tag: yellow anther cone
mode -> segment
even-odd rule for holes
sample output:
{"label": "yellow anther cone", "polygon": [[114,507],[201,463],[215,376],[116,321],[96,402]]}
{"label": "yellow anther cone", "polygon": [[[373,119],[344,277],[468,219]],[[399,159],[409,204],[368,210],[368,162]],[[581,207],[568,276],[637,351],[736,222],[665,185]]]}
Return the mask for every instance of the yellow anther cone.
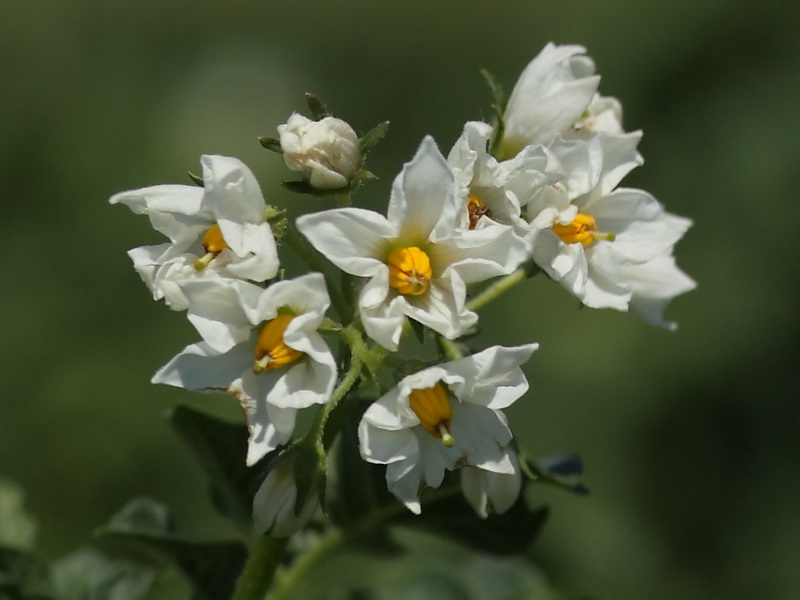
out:
{"label": "yellow anther cone", "polygon": [[426,292],[432,275],[430,259],[426,253],[415,246],[397,248],[388,254],[387,261],[390,272],[389,285],[397,290],[401,295],[420,295]]}
{"label": "yellow anther cone", "polygon": [[431,435],[442,440],[443,444],[448,447],[453,446],[454,440],[449,431],[452,415],[452,410],[447,390],[440,382],[431,388],[412,391],[409,397],[410,406],[419,419],[421,426]]}
{"label": "yellow anther cone", "polygon": [[585,213],[578,213],[573,221],[566,225],[559,223],[553,224],[552,229],[564,243],[579,243],[586,247],[598,240],[614,241],[616,236],[612,233],[604,233],[598,232],[598,227],[595,218]]}
{"label": "yellow anther cone", "polygon": [[255,356],[255,361],[253,369],[256,374],[281,367],[291,363],[299,359],[304,354],[284,344],[283,335],[294,316],[287,314],[281,314],[265,324],[259,335],[254,352]]}

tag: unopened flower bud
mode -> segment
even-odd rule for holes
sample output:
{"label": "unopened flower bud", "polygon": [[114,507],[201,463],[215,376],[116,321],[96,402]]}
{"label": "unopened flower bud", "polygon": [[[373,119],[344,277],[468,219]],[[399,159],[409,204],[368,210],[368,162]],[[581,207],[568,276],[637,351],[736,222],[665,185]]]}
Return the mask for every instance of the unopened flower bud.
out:
{"label": "unopened flower bud", "polygon": [[277,127],[285,162],[289,169],[305,173],[311,185],[318,189],[336,189],[346,187],[361,165],[361,155],[357,135],[348,123],[335,117],[328,117],[315,121],[296,113],[291,115],[287,123]]}
{"label": "unopened flower bud", "polygon": [[270,471],[254,497],[253,506],[253,519],[258,533],[267,533],[276,537],[286,537],[302,529],[313,515],[318,504],[321,485],[317,472],[311,474],[311,485],[306,485],[302,498],[298,498],[298,483],[295,478],[295,466],[294,456],[283,456],[278,458],[278,463]]}

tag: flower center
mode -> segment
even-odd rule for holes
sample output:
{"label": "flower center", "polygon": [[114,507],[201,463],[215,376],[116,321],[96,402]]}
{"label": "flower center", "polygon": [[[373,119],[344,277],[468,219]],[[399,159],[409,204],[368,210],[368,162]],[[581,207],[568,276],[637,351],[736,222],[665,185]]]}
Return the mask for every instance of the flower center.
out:
{"label": "flower center", "polygon": [[491,218],[492,212],[490,208],[477,196],[473,194],[469,194],[469,198],[467,207],[469,214],[469,229],[472,230],[476,227],[481,217],[484,216]]}
{"label": "flower center", "polygon": [[563,242],[568,244],[575,243],[580,243],[586,248],[598,240],[614,241],[615,237],[615,233],[606,233],[598,232],[596,220],[590,215],[583,213],[578,213],[573,221],[566,225],[557,222],[551,228]]}
{"label": "flower center", "polygon": [[253,372],[257,374],[284,366],[298,360],[304,353],[287,346],[284,342],[283,337],[284,332],[294,316],[289,314],[280,314],[265,324],[260,333],[254,350],[255,358]]}
{"label": "flower center", "polygon": [[448,392],[439,381],[433,388],[413,390],[409,397],[410,407],[419,419],[421,426],[431,435],[442,440],[443,446],[452,447],[455,442],[449,431],[452,418],[452,410],[448,396]]}
{"label": "flower center", "polygon": [[206,251],[205,255],[197,260],[194,265],[197,270],[202,270],[220,253],[225,249],[229,247],[224,238],[218,224],[214,224],[207,230],[202,239],[202,245]]}
{"label": "flower center", "polygon": [[387,262],[390,272],[389,285],[397,290],[401,295],[420,295],[426,292],[432,275],[430,259],[426,253],[416,246],[396,248],[388,255]]}

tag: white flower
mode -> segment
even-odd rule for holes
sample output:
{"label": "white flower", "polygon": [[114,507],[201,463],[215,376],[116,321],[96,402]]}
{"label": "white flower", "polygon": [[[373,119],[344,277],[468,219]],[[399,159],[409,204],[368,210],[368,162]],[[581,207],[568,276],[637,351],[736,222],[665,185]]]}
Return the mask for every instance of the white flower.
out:
{"label": "white flower", "polygon": [[577,45],[557,46],[549,42],[540,53],[529,63],[520,76],[507,103],[503,119],[505,127],[501,144],[501,154],[505,157],[513,157],[525,146],[537,143],[547,144],[558,134],[564,132],[578,122],[592,101],[601,78],[596,74],[594,62],[585,54],[585,48]]}
{"label": "white flower", "polygon": [[307,175],[312,186],[319,189],[336,189],[346,187],[360,166],[361,162],[361,154],[357,135],[348,123],[335,117],[325,117],[317,122],[294,112],[287,122],[277,128],[286,165],[290,170],[303,172]]}
{"label": "white flower", "polygon": [[[672,291],[654,291],[655,282],[639,283],[637,279],[645,280],[655,267],[644,265],[670,255],[674,246],[691,224],[690,220],[667,213],[656,199],[641,189],[615,188],[621,178],[642,160],[635,149],[639,134],[595,135],[586,140],[564,140],[558,137],[550,146],[567,171],[567,177],[556,185],[542,190],[526,209],[533,227],[538,230],[532,257],[538,265],[590,307],[628,310],[637,287],[640,298],[636,305],[640,306],[648,298],[672,297]],[[665,269],[656,269],[668,277],[662,283],[669,290],[686,287],[675,280],[678,271],[669,275]],[[658,321],[651,308],[643,309],[652,323]]]}
{"label": "white flower", "polygon": [[255,495],[253,502],[253,518],[257,534],[268,534],[278,537],[286,537],[300,530],[312,517],[319,503],[319,488],[313,483],[298,506],[298,487],[294,477],[293,464],[284,462],[284,454],[276,459],[277,463],[271,469]]}
{"label": "white flower", "polygon": [[514,469],[512,473],[498,473],[473,467],[464,467],[461,471],[462,492],[468,501],[482,518],[487,518],[490,511],[496,514],[502,514],[512,507],[519,496],[522,483],[522,476],[515,453],[511,452],[509,456]]}
{"label": "white flower", "polygon": [[330,351],[317,330],[330,303],[323,276],[318,273],[311,273],[295,279],[277,282],[265,289],[239,280],[192,280],[184,283],[184,290],[189,301],[188,318],[203,338],[202,342],[188,346],[155,374],[151,381],[192,390],[221,390],[234,394],[239,400],[246,414],[250,434],[247,464],[252,465],[280,444],[290,441],[297,410],[330,400],[336,377],[336,366]]}
{"label": "white flower", "polygon": [[135,214],[147,214],[153,227],[170,239],[170,243],[133,249],[129,253],[136,269],[157,300],[162,298],[175,310],[184,310],[188,303],[179,285],[186,279],[208,279],[220,276],[264,281],[276,276],[279,266],[275,241],[265,217],[265,203],[256,179],[250,170],[239,159],[204,154],[201,158],[204,187],[177,185],[160,185],[115,194],[109,202],[126,204]]}
{"label": "white flower", "polygon": [[431,138],[426,136],[411,162],[407,163],[394,181],[386,218],[372,211],[354,208],[336,209],[298,217],[297,226],[315,248],[339,268],[353,275],[369,278],[359,297],[359,308],[366,333],[386,349],[397,350],[406,315],[451,339],[457,337],[477,322],[477,315],[466,308],[466,284],[509,273],[526,258],[522,248],[512,240],[513,232],[509,229],[499,233],[487,228],[465,232],[460,224],[464,208],[459,188],[450,169]]}
{"label": "white flower", "polygon": [[553,154],[542,145],[528,146],[510,160],[499,162],[487,152],[487,144],[492,134],[492,126],[481,122],[467,122],[461,136],[456,142],[448,157],[448,162],[461,189],[463,207],[461,211],[460,226],[467,229],[478,229],[488,227],[513,228],[515,241],[525,245],[528,232],[527,223],[521,218],[520,207],[528,203],[543,186],[553,184],[564,175],[560,164]]}
{"label": "white flower", "polygon": [[[370,406],[364,414],[359,427],[361,456],[369,462],[387,465],[386,477],[389,490],[414,513],[420,513],[419,492],[426,486],[439,487],[446,471],[469,466],[497,474],[513,475],[516,469],[512,451],[508,448],[512,435],[502,410],[508,407],[528,390],[528,383],[520,367],[537,348],[537,343],[511,348],[495,346],[463,359],[428,368],[402,379],[397,386]],[[492,493],[502,506],[507,498],[506,493]],[[470,486],[468,490],[470,501],[475,497]]]}

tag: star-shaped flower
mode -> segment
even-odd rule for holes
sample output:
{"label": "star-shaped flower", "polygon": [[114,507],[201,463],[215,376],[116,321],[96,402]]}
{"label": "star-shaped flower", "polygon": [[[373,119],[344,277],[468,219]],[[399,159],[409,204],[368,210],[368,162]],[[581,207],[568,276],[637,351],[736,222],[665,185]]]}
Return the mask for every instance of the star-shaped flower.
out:
{"label": "star-shaped flower", "polygon": [[524,249],[513,241],[513,232],[509,229],[502,232],[487,229],[466,231],[461,226],[464,208],[461,192],[452,172],[432,139],[426,137],[411,162],[407,163],[394,181],[386,218],[372,211],[355,208],[336,209],[298,217],[297,226],[314,247],[345,272],[370,279],[362,290],[358,302],[362,321],[369,336],[387,349],[397,350],[406,315],[451,339],[456,338],[476,323],[477,315],[466,308],[466,284],[509,273],[525,258]]}
{"label": "star-shaped flower", "polygon": [[188,346],[155,374],[151,381],[192,390],[215,390],[226,391],[236,396],[244,409],[250,431],[247,464],[252,465],[279,445],[288,442],[293,431],[297,411],[315,404],[324,404],[330,399],[336,379],[336,367],[332,354],[317,330],[330,303],[323,276],[318,273],[311,273],[295,279],[277,282],[265,289],[247,282],[215,279],[186,281],[183,286],[189,304],[187,316],[204,340]]}
{"label": "star-shaped flower", "polygon": [[188,306],[181,285],[184,280],[197,278],[230,277],[261,282],[276,276],[279,266],[275,241],[265,217],[266,207],[260,188],[252,172],[239,159],[205,154],[201,159],[204,188],[182,185],[160,185],[115,194],[109,202],[126,204],[135,214],[147,214],[153,227],[170,239],[170,243],[136,248],[129,252],[135,268],[157,300],[163,298],[172,309],[182,310]]}
{"label": "star-shaped flower", "polygon": [[[526,209],[531,224],[538,232],[533,251],[533,259],[550,277],[559,282],[589,307],[628,310],[638,286],[641,304],[646,297],[662,299],[686,290],[687,277],[675,269],[657,268],[664,277],[664,291],[653,290],[659,285],[648,274],[671,255],[672,249],[691,224],[690,220],[667,213],[653,196],[642,190],[616,187],[621,178],[641,161],[635,149],[639,134],[611,135],[597,134],[587,140],[558,138],[549,146],[565,167],[568,176],[556,185],[542,190]],[[650,322],[660,322],[652,306],[641,310],[650,313]],[[638,279],[649,280],[649,284],[637,283]],[[645,267],[652,261],[657,261],[653,266]]]}
{"label": "star-shaped flower", "polygon": [[[419,493],[426,486],[439,487],[446,471],[464,467],[474,467],[490,473],[512,475],[517,471],[509,446],[512,436],[502,409],[507,408],[528,390],[528,383],[520,367],[537,348],[537,343],[511,348],[495,346],[463,359],[428,368],[402,379],[397,386],[370,406],[364,414],[359,429],[361,455],[366,461],[387,465],[386,477],[389,490],[414,513],[420,513]],[[468,485],[468,498],[474,499],[473,486],[471,481]],[[485,507],[481,500],[476,508]]]}
{"label": "star-shaped flower", "polygon": [[514,236],[519,243],[527,244],[528,230],[527,223],[521,217],[521,207],[529,202],[539,190],[558,181],[563,175],[561,165],[552,153],[543,145],[528,146],[511,160],[499,162],[487,150],[487,145],[492,134],[492,126],[481,122],[467,122],[461,136],[456,142],[448,157],[448,162],[461,189],[463,208],[461,212],[461,227],[472,230],[488,227],[498,227],[498,235],[504,228],[513,227]]}

